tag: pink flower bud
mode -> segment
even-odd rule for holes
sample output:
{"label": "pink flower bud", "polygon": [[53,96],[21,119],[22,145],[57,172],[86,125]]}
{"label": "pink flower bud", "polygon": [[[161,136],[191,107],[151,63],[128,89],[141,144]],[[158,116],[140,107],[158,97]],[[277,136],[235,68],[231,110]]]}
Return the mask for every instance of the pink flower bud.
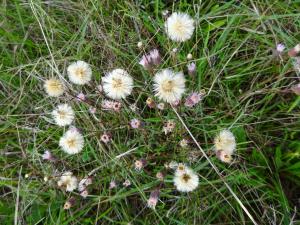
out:
{"label": "pink flower bud", "polygon": [[191,64],[190,62],[187,66],[189,76],[190,75],[195,75],[196,71],[196,65],[193,61]]}
{"label": "pink flower bud", "polygon": [[194,92],[192,93],[186,98],[185,102],[185,106],[190,107],[192,107],[199,103],[202,99],[204,95],[203,93]]}
{"label": "pink flower bud", "polygon": [[159,51],[156,49],[154,49],[150,51],[149,54],[149,55],[151,59],[152,64],[157,65],[159,65],[161,62],[161,57]]}
{"label": "pink flower bud", "polygon": [[50,151],[46,150],[42,156],[43,160],[53,161],[57,160],[55,158]]}
{"label": "pink flower bud", "polygon": [[78,101],[85,101],[86,99],[85,95],[81,92],[82,93],[79,93],[76,97]]}
{"label": "pink flower bud", "polygon": [[158,190],[160,189],[155,189],[157,190],[152,191],[149,198],[147,202],[147,206],[150,208],[155,209],[156,206],[158,201],[160,191]]}

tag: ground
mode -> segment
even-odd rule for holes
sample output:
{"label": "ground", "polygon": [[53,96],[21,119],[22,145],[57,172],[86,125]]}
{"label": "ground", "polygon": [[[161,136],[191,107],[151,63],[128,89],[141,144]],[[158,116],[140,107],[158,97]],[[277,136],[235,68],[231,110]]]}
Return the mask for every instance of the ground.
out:
{"label": "ground", "polygon": [[[69,1],[12,0],[0,2],[0,49],[1,53],[0,64],[0,164],[2,169],[0,179],[0,224],[213,224],[298,224],[300,217],[299,213],[300,139],[299,107],[300,97],[291,91],[291,87],[299,82],[299,61],[286,53],[299,42],[299,3],[295,1],[215,1],[147,1],[103,0]],[[188,108],[182,104],[174,108],[169,105],[162,111],[146,106],[148,96],[159,103],[152,90],[152,78],[157,71],[164,68],[171,68],[185,73],[187,90],[184,98],[192,91],[205,91],[206,95],[196,107]],[[132,94],[122,102],[122,108],[119,113],[103,111],[100,103],[105,97],[96,90],[103,75],[116,68],[125,68],[134,78],[135,86]],[[66,155],[57,144],[66,129],[55,125],[50,114],[57,104],[68,102],[76,112],[75,126],[84,134],[85,145],[82,152],[75,155]],[[191,39],[183,43],[172,42],[165,34],[164,25],[166,9],[171,12],[186,12],[195,19],[196,29]],[[183,162],[194,170],[199,176],[199,186],[195,191],[188,193],[177,192],[173,184],[173,170],[165,168],[165,164],[172,161]],[[222,163],[215,155],[213,144],[214,138],[222,129],[230,129],[236,137],[237,149],[231,164]],[[90,174],[94,181],[89,187],[89,195],[85,199],[80,196],[78,191],[68,192],[57,186],[58,177],[65,171],[71,171],[79,180]],[[91,65],[93,73],[92,81],[88,85],[82,86],[71,84],[67,78],[67,66],[75,60],[84,60]],[[60,98],[47,97],[43,87],[44,81],[51,77],[64,78],[69,92]],[[162,55],[162,64],[150,72],[138,64],[143,54],[156,47]],[[160,197],[155,209],[147,208],[147,199],[154,188],[160,188]],[[171,134],[165,135],[162,131],[164,123],[172,119],[177,125]],[[128,124],[134,117],[144,122],[143,128],[134,131]],[[196,62],[197,70],[194,76],[187,75],[187,63],[191,61]],[[101,143],[100,136],[105,132],[111,132],[113,142],[107,144]],[[145,159],[148,164],[140,171],[135,171],[134,162],[139,159]],[[59,160],[52,162],[43,160],[42,155],[47,149]],[[70,197],[76,200],[74,206],[65,211],[64,204]],[[83,103],[73,97],[82,92],[88,99]],[[161,170],[167,175],[161,183],[155,175]],[[183,148],[178,144],[184,138],[190,141],[188,148]],[[280,42],[286,46],[284,52],[278,53],[275,48]],[[109,189],[109,184],[114,179],[118,185],[115,189]],[[135,102],[139,110],[135,113],[129,108]],[[208,159],[193,141],[192,135],[208,157]],[[126,188],[122,184],[127,178],[132,184]],[[89,109],[91,105],[97,109],[93,115]],[[142,49],[138,47],[138,41],[143,43]],[[190,52],[194,59],[186,59]]]}

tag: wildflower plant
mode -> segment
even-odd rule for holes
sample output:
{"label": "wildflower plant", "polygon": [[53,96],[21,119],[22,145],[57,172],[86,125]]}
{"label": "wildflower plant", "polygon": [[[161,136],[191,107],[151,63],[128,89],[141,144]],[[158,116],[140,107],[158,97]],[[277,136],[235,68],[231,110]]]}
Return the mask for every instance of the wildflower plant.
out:
{"label": "wildflower plant", "polygon": [[[280,182],[284,157],[273,147],[283,141],[296,143],[299,95],[299,79],[296,74],[300,50],[296,35],[299,28],[295,26],[285,34],[281,23],[291,24],[292,6],[282,3],[288,7],[286,11],[280,11],[280,17],[269,15],[274,6],[261,2],[257,8],[256,3],[222,3],[214,1],[207,3],[145,1],[137,2],[116,1],[76,2],[42,2],[38,5],[31,0],[29,4],[7,3],[11,7],[16,7],[17,14],[11,20],[21,19],[17,26],[4,27],[5,31],[13,28],[28,33],[22,38],[3,41],[11,45],[2,54],[12,51],[27,52],[21,57],[11,57],[18,66],[3,70],[3,74],[14,72],[21,79],[6,86],[1,85],[1,92],[11,94],[6,101],[12,101],[11,106],[4,115],[4,131],[3,140],[8,140],[7,135],[16,139],[1,144],[7,157],[16,155],[17,161],[6,160],[4,168],[19,165],[12,173],[15,177],[1,177],[4,187],[2,191],[9,195],[8,189],[14,194],[14,222],[33,224],[40,223],[103,223],[150,224],[199,224],[242,223],[265,224],[282,220],[287,223],[294,211],[287,202],[283,185],[289,187],[290,181]],[[25,96],[28,100],[20,114],[24,119],[11,115]],[[37,209],[41,218],[33,222],[25,217]],[[23,10],[32,13],[31,26],[25,19]],[[266,57],[267,49],[272,49],[278,57]],[[40,52],[32,46],[41,46],[45,45]],[[270,182],[273,172],[278,181]],[[18,82],[22,83],[22,88],[14,89]],[[267,147],[274,150],[265,155]],[[22,39],[21,46],[14,43]],[[39,58],[29,58],[35,53]],[[4,31],[3,38],[9,37]],[[298,168],[288,164],[288,168]],[[287,38],[293,32],[293,37]]]}

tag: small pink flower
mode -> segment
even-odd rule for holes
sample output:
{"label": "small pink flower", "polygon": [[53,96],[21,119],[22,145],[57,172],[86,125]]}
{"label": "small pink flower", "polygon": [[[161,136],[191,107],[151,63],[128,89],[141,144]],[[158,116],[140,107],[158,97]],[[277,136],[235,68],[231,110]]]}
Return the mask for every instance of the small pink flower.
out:
{"label": "small pink flower", "polygon": [[147,54],[143,55],[139,63],[141,65],[145,68],[145,69],[150,70],[155,66],[159,65],[161,62],[161,57],[159,51],[157,49],[153,49]]}
{"label": "small pink flower", "polygon": [[124,188],[125,187],[129,187],[131,184],[130,180],[126,179],[123,183]]}
{"label": "small pink flower", "polygon": [[147,202],[147,206],[150,208],[155,209],[156,206],[158,201],[159,195],[160,194],[159,189],[155,189],[157,190],[152,191],[149,198]]}
{"label": "small pink flower", "polygon": [[156,175],[156,178],[161,181],[163,181],[164,177],[164,174],[162,172],[158,172]]}
{"label": "small pink flower", "polygon": [[153,64],[155,65],[159,65],[161,62],[161,57],[159,51],[156,49],[154,49],[150,51],[149,54],[150,57]]}
{"label": "small pink flower", "polygon": [[46,150],[42,156],[43,160],[45,160],[54,161],[55,159],[55,158],[50,151]]}
{"label": "small pink flower", "polygon": [[135,168],[138,172],[139,171],[144,167],[146,166],[146,160],[144,159],[139,159],[141,160],[136,160],[134,166],[135,164]]}
{"label": "small pink flower", "polygon": [[119,102],[113,102],[113,107],[112,108],[115,112],[119,112],[121,110],[122,104]]}
{"label": "small pink flower", "polygon": [[101,107],[106,110],[111,110],[113,107],[114,102],[109,100],[103,100],[101,104]]}
{"label": "small pink flower", "polygon": [[152,65],[151,63],[151,59],[149,55],[143,55],[139,63],[141,65],[146,69],[148,70],[151,69]]}
{"label": "small pink flower", "polygon": [[157,106],[158,109],[160,110],[164,110],[165,106],[165,104],[163,103],[159,103]]}
{"label": "small pink flower", "polygon": [[106,133],[102,134],[100,139],[102,139],[100,140],[106,144],[110,142],[111,140],[111,135],[105,132]]}
{"label": "small pink flower", "polygon": [[81,92],[82,93],[79,93],[76,97],[78,101],[85,101],[86,99],[85,95]]}
{"label": "small pink flower", "polygon": [[84,190],[81,192],[80,191],[80,195],[84,198],[86,198],[88,195],[89,194],[87,190],[86,189]]}
{"label": "small pink flower", "polygon": [[285,45],[281,43],[279,43],[276,47],[277,52],[282,53],[284,51],[285,47]]}
{"label": "small pink flower", "polygon": [[132,119],[130,122],[130,126],[134,129],[137,129],[141,127],[142,126],[142,122],[140,120],[136,119]]}
{"label": "small pink flower", "polygon": [[189,76],[190,75],[194,75],[196,72],[196,65],[193,61],[191,64],[190,62],[187,66]]}
{"label": "small pink flower", "polygon": [[170,104],[174,107],[175,107],[179,106],[180,102],[180,100],[177,100],[173,102]]}
{"label": "small pink flower", "polygon": [[90,113],[95,114],[96,112],[96,108],[94,107],[90,107],[89,109]]}
{"label": "small pink flower", "polygon": [[110,182],[109,189],[112,189],[117,187],[117,183],[113,180]]}
{"label": "small pink flower", "polygon": [[185,102],[185,106],[190,107],[192,107],[199,103],[202,99],[203,98],[203,94],[202,93],[194,92],[192,93],[186,98]]}
{"label": "small pink flower", "polygon": [[112,110],[116,112],[119,112],[122,106],[121,102],[107,100],[103,100],[101,106],[104,110]]}

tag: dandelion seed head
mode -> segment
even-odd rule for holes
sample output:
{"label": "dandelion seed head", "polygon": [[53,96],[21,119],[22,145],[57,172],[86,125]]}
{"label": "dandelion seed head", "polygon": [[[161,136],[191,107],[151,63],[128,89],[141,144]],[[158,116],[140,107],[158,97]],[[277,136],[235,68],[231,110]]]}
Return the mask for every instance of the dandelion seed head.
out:
{"label": "dandelion seed head", "polygon": [[197,174],[191,169],[185,166],[184,170],[179,169],[179,167],[176,169],[173,181],[174,181],[174,184],[177,190],[181,192],[190,192],[194,190],[198,187],[199,183],[199,178]]}
{"label": "dandelion seed head", "polygon": [[82,85],[86,84],[91,80],[92,76],[92,72],[91,68],[89,64],[83,61],[76,61],[78,62],[74,62],[68,66],[67,70],[68,76],[71,82],[78,85]]}
{"label": "dandelion seed head", "polygon": [[59,144],[63,151],[69,154],[75,154],[81,152],[84,146],[84,139],[81,133],[76,129],[74,129],[70,128],[70,129],[66,131],[66,132],[60,139]]}
{"label": "dandelion seed head", "polygon": [[204,95],[203,93],[195,92],[191,93],[186,99],[185,102],[185,106],[188,107],[192,107],[199,103],[202,99]]}
{"label": "dandelion seed head", "polygon": [[47,94],[51,97],[57,97],[61,96],[64,92],[65,89],[64,88],[63,83],[59,80],[55,78],[51,78],[51,79],[46,80],[44,84],[44,88]]}
{"label": "dandelion seed head", "polygon": [[52,111],[52,115],[56,124],[59,126],[65,126],[69,125],[73,122],[75,115],[73,109],[67,104],[59,104],[56,109]]}
{"label": "dandelion seed head", "polygon": [[161,100],[165,101],[169,103],[172,103],[181,99],[182,95],[185,91],[185,79],[183,75],[183,73],[179,72],[180,73],[176,73],[169,69],[164,69],[156,74],[154,77],[154,88],[155,96],[156,96]]}
{"label": "dandelion seed head", "polygon": [[76,189],[78,184],[77,178],[75,176],[74,177],[72,172],[68,171],[68,172],[63,173],[58,182],[57,183],[59,187],[65,187],[67,192],[70,192]]}
{"label": "dandelion seed head", "polygon": [[235,150],[236,146],[236,142],[233,133],[228,130],[223,130],[215,137],[214,142],[216,152],[217,151],[221,151],[221,150],[228,155],[232,155]]}
{"label": "dandelion seed head", "polygon": [[128,72],[122,69],[115,69],[107,74],[106,76],[102,77],[103,87],[105,94],[109,97],[113,99],[123,99],[127,97],[127,96],[131,94],[133,87],[133,81],[132,77],[128,74]]}
{"label": "dandelion seed head", "polygon": [[165,26],[166,32],[169,38],[174,41],[178,42],[182,42],[186,41],[192,37],[194,30],[194,21],[188,14],[184,13],[181,13],[173,12],[170,17],[169,16],[166,22],[165,21]]}

